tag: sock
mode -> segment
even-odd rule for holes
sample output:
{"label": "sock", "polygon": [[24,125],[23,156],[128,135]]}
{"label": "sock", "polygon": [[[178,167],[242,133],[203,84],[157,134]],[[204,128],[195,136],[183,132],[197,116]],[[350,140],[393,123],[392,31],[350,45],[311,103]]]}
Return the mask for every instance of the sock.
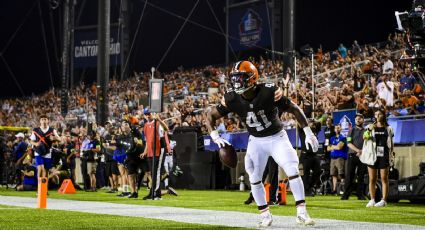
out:
{"label": "sock", "polygon": [[269,208],[267,207],[266,209],[260,210],[260,216],[262,217],[266,217],[270,215],[271,215]]}
{"label": "sock", "polygon": [[261,183],[257,183],[259,184],[251,184],[251,191],[255,201],[257,205],[258,206],[262,206],[267,205],[266,198],[265,190],[263,184]]}
{"label": "sock", "polygon": [[297,210],[297,214],[301,213],[305,213],[306,211],[306,207],[305,202],[300,204],[299,204],[296,206]]}
{"label": "sock", "polygon": [[295,201],[305,200],[305,194],[303,182],[301,179],[302,178],[298,176],[298,177],[294,179],[290,179],[289,181],[291,190],[293,194]]}
{"label": "sock", "polygon": [[129,185],[124,185],[123,188],[124,186],[123,191],[124,192],[126,193],[129,192]]}

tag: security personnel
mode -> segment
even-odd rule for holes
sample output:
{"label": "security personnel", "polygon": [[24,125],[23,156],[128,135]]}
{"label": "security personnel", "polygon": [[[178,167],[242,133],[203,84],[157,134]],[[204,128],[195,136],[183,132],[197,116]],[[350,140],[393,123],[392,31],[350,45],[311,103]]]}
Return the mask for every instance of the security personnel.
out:
{"label": "security personnel", "polygon": [[336,135],[335,130],[335,128],[333,124],[333,119],[332,117],[328,117],[326,120],[326,126],[324,130],[325,141],[324,145],[325,157],[326,159],[330,159],[330,151],[327,150],[328,145],[329,147],[331,137],[335,136]]}
{"label": "security personnel", "polygon": [[366,200],[364,193],[365,184],[364,183],[364,176],[366,172],[366,166],[359,159],[360,154],[361,156],[364,141],[363,136],[365,130],[363,126],[364,122],[364,116],[361,114],[356,114],[355,121],[356,126],[351,130],[347,137],[347,141],[349,149],[348,156],[346,163],[344,193],[340,200],[348,200],[353,190],[356,189],[356,193],[359,200]]}

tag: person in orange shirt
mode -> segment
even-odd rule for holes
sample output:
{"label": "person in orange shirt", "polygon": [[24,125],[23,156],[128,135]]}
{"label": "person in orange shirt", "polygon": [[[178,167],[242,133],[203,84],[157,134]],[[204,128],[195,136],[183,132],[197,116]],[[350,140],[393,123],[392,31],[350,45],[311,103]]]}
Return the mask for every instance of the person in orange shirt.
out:
{"label": "person in orange shirt", "polygon": [[406,89],[405,91],[404,89],[402,102],[405,108],[410,107],[413,109],[414,109],[414,107],[418,102],[418,100],[416,96],[412,95],[412,94],[411,90]]}

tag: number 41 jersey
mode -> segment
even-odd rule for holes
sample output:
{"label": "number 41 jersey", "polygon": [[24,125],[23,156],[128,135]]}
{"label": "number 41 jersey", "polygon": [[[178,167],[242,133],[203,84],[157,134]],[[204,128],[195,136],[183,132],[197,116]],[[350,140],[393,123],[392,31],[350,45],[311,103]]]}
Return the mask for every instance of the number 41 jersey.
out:
{"label": "number 41 jersey", "polygon": [[228,92],[224,95],[225,105],[220,104],[217,109],[222,116],[224,116],[230,112],[236,113],[247,126],[249,134],[258,137],[263,137],[272,135],[282,130],[283,126],[279,116],[279,111],[282,112],[288,109],[291,102],[288,98],[282,96],[279,100],[275,102],[275,92],[278,88],[272,83],[267,83],[263,84],[258,84],[255,89],[257,95],[250,101],[246,100],[240,95],[233,91]]}

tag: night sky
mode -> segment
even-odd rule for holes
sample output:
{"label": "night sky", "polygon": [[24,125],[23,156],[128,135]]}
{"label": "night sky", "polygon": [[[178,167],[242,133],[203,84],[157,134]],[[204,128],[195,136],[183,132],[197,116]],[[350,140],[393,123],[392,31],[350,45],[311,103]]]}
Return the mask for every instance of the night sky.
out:
{"label": "night sky", "polygon": [[[59,87],[61,71],[61,6],[52,11],[48,0],[40,0],[30,1],[18,0],[16,1],[1,1],[0,6],[0,94],[1,98],[13,97],[43,92],[52,86]],[[394,11],[403,11],[409,9],[411,2],[406,0],[401,1],[375,0],[339,1],[333,0],[296,0],[296,47],[308,44],[315,48],[321,44],[325,50],[336,49],[339,43],[343,43],[348,48],[355,39],[361,44],[372,43],[386,40],[389,33],[393,33],[396,26]],[[184,21],[159,9],[160,8],[185,18],[198,0],[181,0],[177,1],[151,0],[147,2],[159,7],[147,6],[141,24],[130,61],[130,70],[143,71],[149,71],[151,66],[157,66]],[[210,31],[188,22],[160,66],[160,71],[171,71],[181,65],[186,68],[214,64],[223,64],[225,60],[224,36]],[[220,31],[219,27],[206,0],[200,0],[190,19],[209,28]],[[83,9],[81,0],[77,0],[76,16],[81,12],[77,25],[92,25],[97,23],[97,0],[87,0]],[[135,32],[144,4],[144,0],[133,0],[131,4],[131,25],[132,37]],[[209,0],[212,7],[223,29],[225,28],[224,0]],[[111,0],[111,21],[116,22],[119,9],[119,0]],[[96,80],[96,69],[86,69],[83,80],[90,81]],[[82,75],[82,71],[77,69],[75,78],[79,80]],[[44,27],[44,31],[47,48],[42,33],[42,23]],[[47,60],[46,51],[49,57],[51,73]],[[245,58],[242,53],[239,58]],[[40,6],[42,16],[40,19]]]}

